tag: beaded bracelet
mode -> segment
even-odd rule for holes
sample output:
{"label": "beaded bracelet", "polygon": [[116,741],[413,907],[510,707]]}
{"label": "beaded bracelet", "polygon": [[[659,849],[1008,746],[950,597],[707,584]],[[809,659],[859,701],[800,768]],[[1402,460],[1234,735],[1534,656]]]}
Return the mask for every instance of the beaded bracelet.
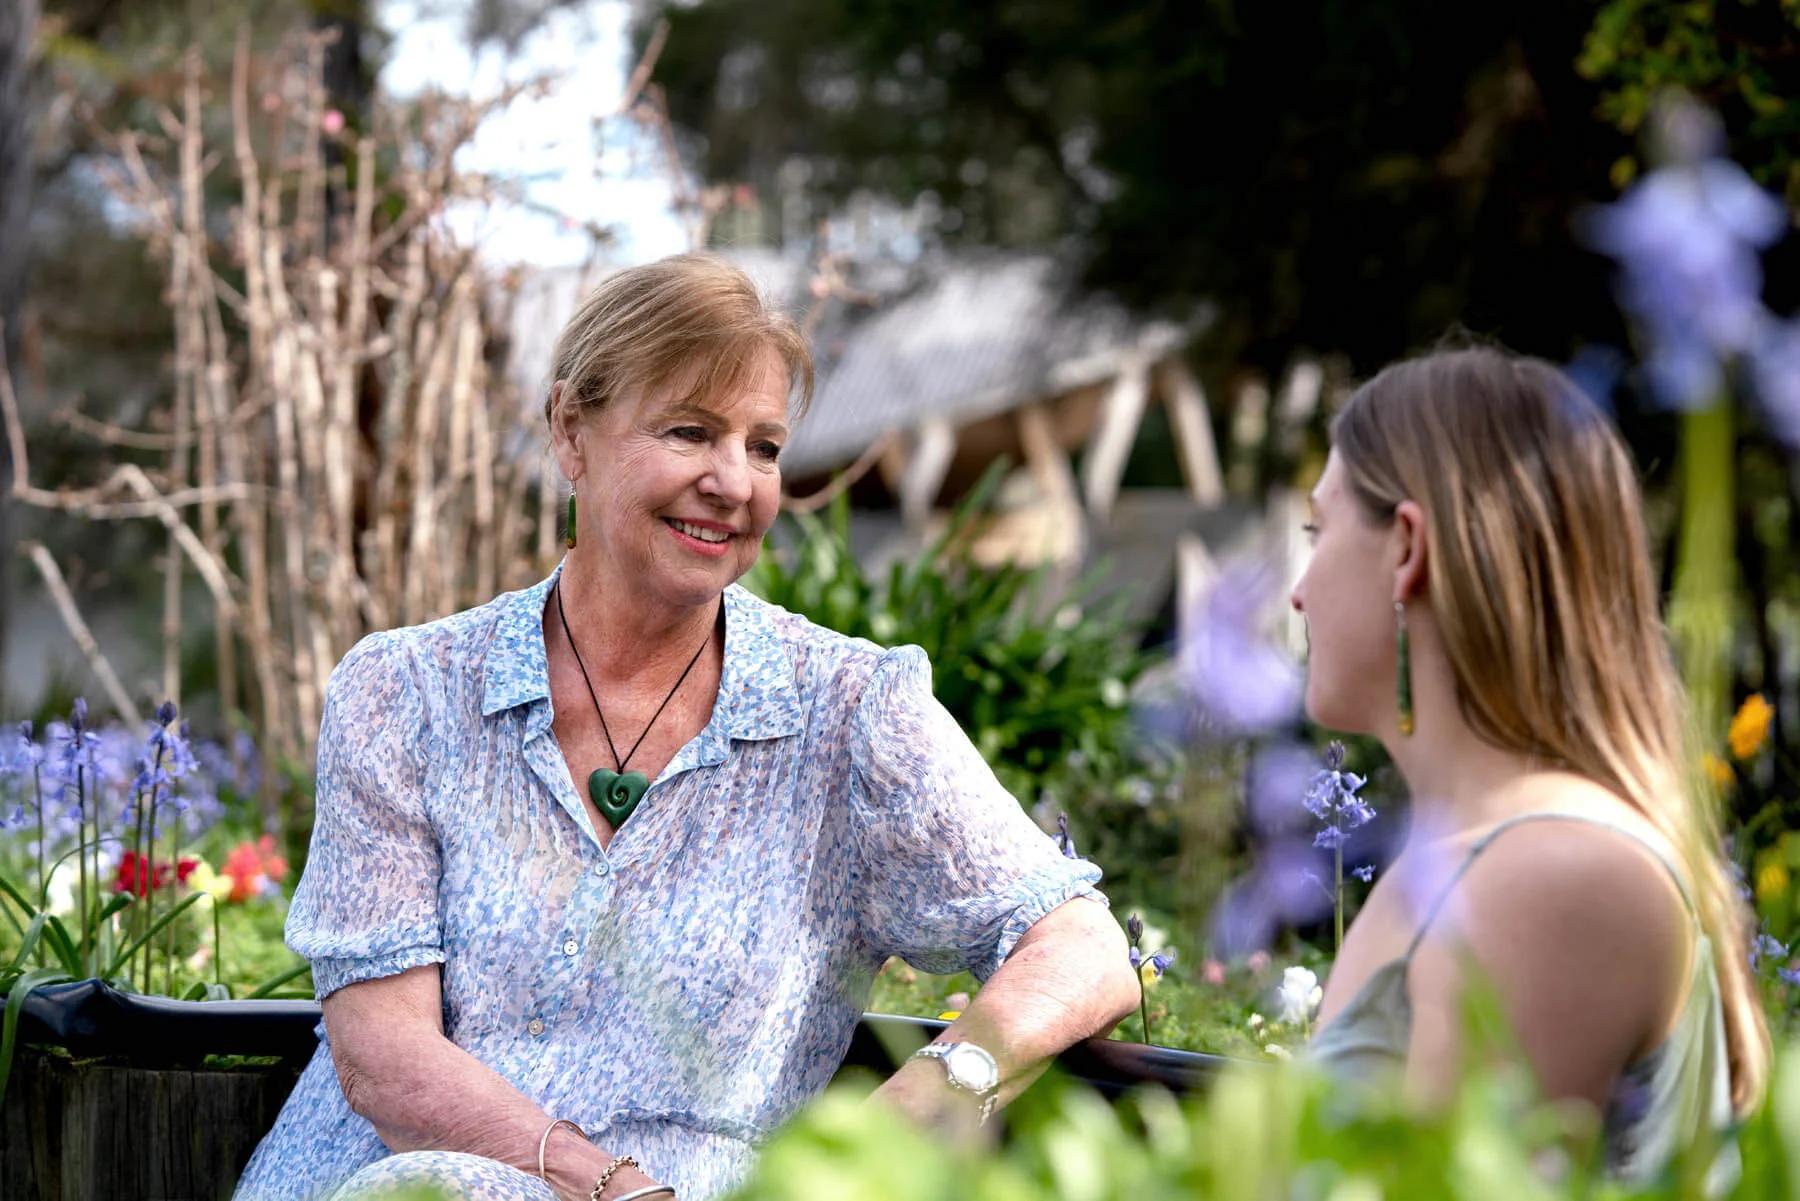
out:
{"label": "beaded bracelet", "polygon": [[548,1139],[551,1133],[559,1126],[567,1126],[585,1140],[586,1134],[579,1125],[567,1119],[554,1119],[545,1129],[540,1138],[537,1163],[540,1180],[547,1182],[545,1159]]}
{"label": "beaded bracelet", "polygon": [[624,1155],[616,1158],[606,1167],[596,1182],[589,1194],[589,1201],[601,1201],[601,1195],[612,1177],[621,1167],[628,1166],[635,1168],[641,1166],[631,1155]]}

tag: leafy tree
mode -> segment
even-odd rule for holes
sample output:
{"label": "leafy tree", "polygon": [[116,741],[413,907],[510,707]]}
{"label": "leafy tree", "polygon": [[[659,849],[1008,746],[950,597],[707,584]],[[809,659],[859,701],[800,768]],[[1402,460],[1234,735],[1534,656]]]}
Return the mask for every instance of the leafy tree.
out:
{"label": "leafy tree", "polygon": [[[1204,296],[1222,302],[1216,355],[1279,366],[1297,346],[1348,352],[1362,370],[1431,341],[1456,321],[1559,358],[1591,338],[1619,339],[1605,267],[1574,242],[1571,215],[1615,192],[1614,167],[1633,152],[1631,113],[1653,74],[1638,54],[1659,16],[1674,31],[1655,46],[1682,42],[1712,93],[1741,87],[1746,100],[1728,113],[1779,174],[1793,145],[1774,97],[1793,95],[1791,62],[1765,28],[1792,19],[1778,0],[1690,5],[1667,0],[1446,6],[1425,0],[1316,0],[1284,4],[1158,0],[1036,0],[974,5],[938,0],[708,0],[665,7],[673,32],[657,72],[704,175],[753,182],[767,204],[831,205],[860,187],[903,199],[935,193],[941,239],[1030,246],[1076,245],[1089,283],[1150,306],[1180,308]],[[1720,11],[1716,54],[1698,48],[1708,15]]]}

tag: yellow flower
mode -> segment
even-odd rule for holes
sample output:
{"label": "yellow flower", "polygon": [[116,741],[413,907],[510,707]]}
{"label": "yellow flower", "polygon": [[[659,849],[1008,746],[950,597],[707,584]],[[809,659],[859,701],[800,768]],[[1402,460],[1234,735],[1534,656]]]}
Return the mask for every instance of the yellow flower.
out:
{"label": "yellow flower", "polygon": [[1727,761],[1709,751],[1703,757],[1702,764],[1704,772],[1716,789],[1722,793],[1730,790],[1735,782],[1735,773]]}
{"label": "yellow flower", "polygon": [[230,877],[220,876],[209,863],[201,860],[189,874],[187,882],[190,888],[207,893],[215,904],[225,901],[233,890],[234,882]]}
{"label": "yellow flower", "polygon": [[945,1010],[938,1015],[938,1020],[950,1021],[954,1021],[960,1018],[961,1014],[961,1010]]}
{"label": "yellow flower", "polygon": [[1758,751],[1766,740],[1774,710],[1759,692],[1747,698],[1730,723],[1728,738],[1733,755],[1740,760],[1748,759]]}
{"label": "yellow flower", "polygon": [[1767,902],[1785,895],[1789,887],[1791,879],[1788,869],[1779,861],[1770,861],[1759,868],[1756,875],[1755,890],[1758,901]]}
{"label": "yellow flower", "polygon": [[1153,988],[1160,983],[1161,975],[1154,963],[1146,959],[1139,968],[1140,977],[1145,989]]}

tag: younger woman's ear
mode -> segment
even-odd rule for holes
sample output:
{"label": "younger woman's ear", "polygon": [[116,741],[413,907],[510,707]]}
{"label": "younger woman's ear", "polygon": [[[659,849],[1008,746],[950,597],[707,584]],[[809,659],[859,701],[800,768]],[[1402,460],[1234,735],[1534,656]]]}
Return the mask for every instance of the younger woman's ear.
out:
{"label": "younger woman's ear", "polygon": [[1425,515],[1421,506],[1416,501],[1404,500],[1396,506],[1393,527],[1398,553],[1395,571],[1393,600],[1402,601],[1426,594],[1428,578],[1429,545]]}

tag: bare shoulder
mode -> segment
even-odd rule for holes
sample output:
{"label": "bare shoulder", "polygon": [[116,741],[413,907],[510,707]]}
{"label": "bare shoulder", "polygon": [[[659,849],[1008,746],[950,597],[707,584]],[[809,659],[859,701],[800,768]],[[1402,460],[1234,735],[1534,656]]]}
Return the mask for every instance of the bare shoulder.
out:
{"label": "bare shoulder", "polygon": [[[1467,950],[1504,996],[1527,1044],[1544,1050],[1573,1038],[1616,1068],[1661,1040],[1684,998],[1685,968],[1693,951],[1692,922],[1669,867],[1638,838],[1596,822],[1547,817],[1507,826],[1469,867],[1452,902],[1426,942],[1414,983],[1454,989],[1461,950]],[[1570,790],[1544,809],[1590,817],[1629,830],[1660,846],[1655,830],[1609,794],[1585,798]],[[1574,1048],[1562,1044],[1556,1053],[1569,1054]]]}

